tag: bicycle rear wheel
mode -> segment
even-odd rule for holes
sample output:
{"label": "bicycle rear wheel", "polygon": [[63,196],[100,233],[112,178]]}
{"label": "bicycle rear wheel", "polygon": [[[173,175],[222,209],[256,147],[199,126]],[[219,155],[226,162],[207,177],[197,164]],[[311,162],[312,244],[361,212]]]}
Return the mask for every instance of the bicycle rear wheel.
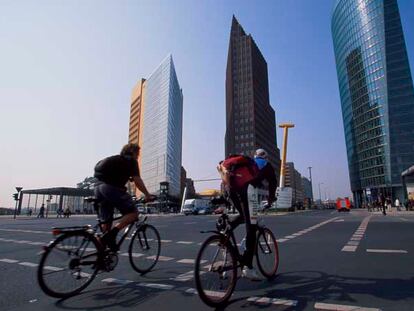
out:
{"label": "bicycle rear wheel", "polygon": [[137,230],[131,238],[131,241],[129,245],[129,257],[130,263],[134,270],[142,274],[149,272],[156,264],[158,260],[160,254],[161,246],[160,236],[156,228],[151,225],[145,224],[137,229]]}
{"label": "bicycle rear wheel", "polygon": [[279,254],[277,242],[271,230],[267,228],[262,228],[264,229],[260,229],[257,237],[256,254],[257,263],[260,271],[267,279],[271,279],[275,277],[279,264]]}
{"label": "bicycle rear wheel", "polygon": [[234,290],[237,280],[237,263],[234,251],[226,245],[221,243],[222,237],[218,235],[215,235],[208,238],[202,245],[196,259],[195,268],[195,280],[198,293],[203,302],[212,307],[220,307],[225,305],[230,298]]}
{"label": "bicycle rear wheel", "polygon": [[40,287],[47,295],[58,298],[66,298],[77,294],[89,285],[95,277],[98,271],[98,257],[99,259],[98,249],[99,245],[95,238],[84,232],[72,232],[70,233],[64,233],[49,245],[43,254],[40,261],[37,273],[37,277]]}

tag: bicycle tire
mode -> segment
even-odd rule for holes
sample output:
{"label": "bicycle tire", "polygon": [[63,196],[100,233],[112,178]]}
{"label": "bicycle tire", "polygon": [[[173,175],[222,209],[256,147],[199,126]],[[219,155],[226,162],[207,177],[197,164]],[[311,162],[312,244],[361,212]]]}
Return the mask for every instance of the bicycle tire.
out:
{"label": "bicycle tire", "polygon": [[[157,229],[152,225],[148,224],[145,224],[140,227],[136,231],[131,238],[130,244],[129,245],[128,252],[130,263],[133,269],[139,273],[142,274],[149,273],[157,263],[160,255],[161,249],[161,242],[159,233]],[[152,262],[148,267],[143,267],[135,262],[135,258],[139,259],[146,256],[145,255],[141,256],[140,255],[136,256],[133,251],[134,243],[136,243],[143,248],[141,237],[141,233],[144,239],[145,246],[148,246],[147,235],[147,231],[148,233],[150,229],[154,235],[156,240],[154,244],[157,248],[156,253],[148,257],[153,257]],[[141,249],[140,251],[145,251]],[[137,241],[135,240],[140,239]]]}
{"label": "bicycle tire", "polygon": [[[89,234],[85,232],[72,232],[68,233],[65,233],[57,237],[46,249],[42,255],[39,264],[37,272],[37,279],[40,287],[44,293],[52,297],[57,298],[67,298],[75,295],[79,293],[89,285],[93,281],[96,276],[99,269],[98,260],[99,262],[100,255],[99,251],[100,247],[98,241],[94,237]],[[88,273],[88,280],[80,286],[72,290],[68,291],[58,291],[50,286],[44,279],[44,272],[51,269],[51,268],[55,268],[55,272],[59,272],[60,268],[45,266],[46,261],[51,253],[55,248],[60,243],[66,239],[74,237],[76,236],[85,238],[92,242],[96,250],[96,258],[95,265],[91,274]],[[71,272],[72,277],[75,275]]]}
{"label": "bicycle tire", "polygon": [[217,235],[211,236],[202,244],[197,256],[195,264],[195,269],[194,273],[196,286],[197,291],[202,301],[207,305],[211,307],[217,308],[225,306],[230,298],[234,290],[235,286],[237,282],[237,264],[235,252],[232,248],[227,245],[223,246],[231,257],[231,266],[230,270],[233,276],[227,289],[224,295],[219,299],[213,299],[208,296],[203,286],[201,278],[202,272],[202,265],[206,263],[202,261],[204,252],[211,244],[216,243],[220,244],[223,236]]}
{"label": "bicycle tire", "polygon": [[[276,275],[279,265],[280,260],[279,255],[278,245],[276,240],[271,230],[267,228],[261,228],[257,236],[256,247],[256,259],[258,267],[263,276],[269,280],[273,279]],[[272,267],[271,267],[270,271],[266,270],[264,263],[260,259],[260,252],[263,252],[265,247],[266,248],[272,247],[270,246],[274,244],[273,254],[274,254]],[[261,236],[265,237],[265,245],[261,245]],[[268,240],[266,243],[266,235],[271,238],[270,244]]]}

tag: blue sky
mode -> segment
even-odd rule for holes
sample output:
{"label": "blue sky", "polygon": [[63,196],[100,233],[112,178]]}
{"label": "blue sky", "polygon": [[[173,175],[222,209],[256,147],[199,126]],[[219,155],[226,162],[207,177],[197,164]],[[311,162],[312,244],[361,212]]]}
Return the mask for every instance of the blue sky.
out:
{"label": "blue sky", "polygon": [[[350,191],[338,87],[330,28],[331,13],[334,0],[247,1],[15,1],[0,0],[0,152],[0,206],[11,206],[14,186],[20,185],[27,189],[54,186],[73,186],[85,177],[93,174],[93,166],[99,159],[117,152],[127,140],[131,88],[142,77],[147,77],[168,53],[172,52],[179,81],[184,93],[183,163],[190,177],[197,179],[217,177],[215,166],[224,154],[225,112],[225,71],[231,18],[234,13],[247,32],[252,34],[268,63],[271,106],[275,108],[277,122],[290,121],[297,125],[290,133],[288,157],[300,172],[307,175],[306,167],[313,166],[314,192],[317,198],[317,182],[323,182],[322,195],[326,192],[332,197],[349,195]],[[412,69],[414,61],[414,1],[398,0]],[[197,190],[218,187],[216,183],[196,183]],[[278,129],[278,142],[281,143],[281,131]]]}

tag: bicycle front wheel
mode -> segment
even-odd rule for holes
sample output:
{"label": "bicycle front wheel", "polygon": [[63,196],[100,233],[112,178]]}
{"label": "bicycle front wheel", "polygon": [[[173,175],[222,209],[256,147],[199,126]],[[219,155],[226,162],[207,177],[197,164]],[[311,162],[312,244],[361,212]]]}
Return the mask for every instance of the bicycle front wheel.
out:
{"label": "bicycle front wheel", "polygon": [[195,265],[195,280],[198,293],[203,302],[212,307],[222,307],[228,302],[234,290],[237,280],[237,263],[234,251],[225,244],[221,243],[222,237],[218,235],[215,235],[208,238],[202,245],[198,254]]}
{"label": "bicycle front wheel", "polygon": [[256,256],[258,267],[260,271],[267,279],[271,279],[275,277],[279,264],[279,254],[277,242],[271,230],[267,228],[262,228],[264,229],[260,229],[257,237],[256,252]]}
{"label": "bicycle front wheel", "polygon": [[37,277],[41,289],[48,295],[57,298],[66,298],[77,294],[89,285],[95,277],[98,271],[98,241],[85,232],[73,232],[63,234],[50,244],[42,255],[38,268]]}
{"label": "bicycle front wheel", "polygon": [[131,241],[129,247],[129,257],[130,263],[134,270],[142,274],[146,273],[153,269],[157,262],[160,254],[161,246],[160,236],[156,228],[151,225],[145,224],[137,229],[137,230],[131,238]]}

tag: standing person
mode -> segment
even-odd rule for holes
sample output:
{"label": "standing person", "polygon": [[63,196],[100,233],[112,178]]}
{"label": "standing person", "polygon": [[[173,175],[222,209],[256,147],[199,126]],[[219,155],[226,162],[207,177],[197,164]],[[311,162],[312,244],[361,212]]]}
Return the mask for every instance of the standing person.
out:
{"label": "standing person", "polygon": [[44,213],[45,209],[44,204],[42,204],[39,210],[39,212],[37,216],[37,218],[44,218]]}
{"label": "standing person", "polygon": [[380,192],[379,201],[380,207],[382,208],[382,212],[385,217],[386,214],[386,204],[384,195],[381,193]]}
{"label": "standing person", "polygon": [[[101,239],[104,245],[108,246],[113,251],[117,251],[116,237],[119,231],[138,219],[138,212],[131,196],[127,191],[126,184],[129,180],[133,181],[136,187],[144,194],[147,201],[155,200],[155,196],[151,195],[148,191],[140,175],[137,159],[139,154],[139,145],[130,143],[124,146],[119,155],[110,156],[96,163],[94,176],[99,180],[95,188],[95,196],[99,202],[99,217],[103,223],[102,230],[104,233]],[[112,228],[112,223],[115,206],[123,216],[116,225]]]}
{"label": "standing person", "polygon": [[400,202],[398,198],[397,197],[394,204],[397,209],[397,211],[398,211],[402,210],[400,208]]}
{"label": "standing person", "polygon": [[392,206],[392,201],[390,197],[387,197],[386,201],[387,209],[390,213],[391,212]]}
{"label": "standing person", "polygon": [[[256,150],[254,160],[240,155],[231,156],[224,161],[220,162],[218,169],[221,175],[227,191],[234,206],[240,214],[230,221],[230,224],[233,229],[245,222],[246,230],[246,250],[243,256],[243,263],[244,267],[242,273],[243,276],[252,280],[261,280],[257,272],[253,267],[253,261],[255,242],[256,227],[251,223],[248,199],[248,186],[251,185],[255,187],[261,186],[262,181],[267,180],[269,191],[268,208],[275,200],[275,193],[277,185],[277,180],[273,166],[267,161],[267,152],[263,149]],[[245,170],[240,173],[236,172],[239,168]]]}

